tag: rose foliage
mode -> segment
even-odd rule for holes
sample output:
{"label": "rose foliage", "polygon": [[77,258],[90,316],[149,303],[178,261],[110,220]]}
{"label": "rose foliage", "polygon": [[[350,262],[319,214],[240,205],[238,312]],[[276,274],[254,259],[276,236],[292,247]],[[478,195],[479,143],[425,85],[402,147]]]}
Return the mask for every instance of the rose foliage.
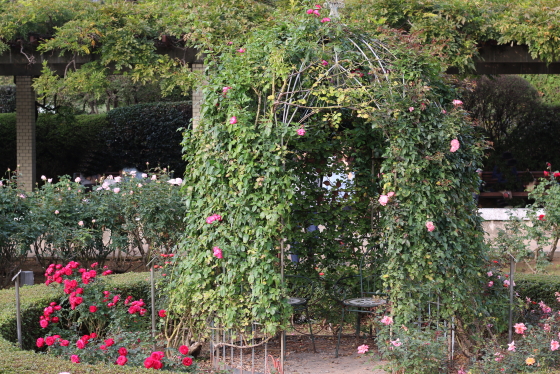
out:
{"label": "rose foliage", "polygon": [[[471,291],[477,283],[485,247],[473,196],[484,143],[476,133],[452,88],[442,78],[440,65],[413,38],[394,31],[380,29],[373,35],[335,21],[325,21],[325,9],[314,15],[312,2],[301,6],[293,5],[291,17],[271,15],[274,25],[256,29],[252,33],[207,52],[207,81],[201,121],[193,131],[185,134],[184,149],[188,165],[185,177],[186,234],[168,284],[171,312],[188,316],[194,329],[204,329],[209,321],[238,329],[259,321],[270,334],[285,323],[289,311],[283,297],[279,255],[281,245],[303,256],[300,271],[310,273],[318,262],[325,268],[349,261],[348,271],[354,271],[355,258],[360,258],[364,245],[375,247],[372,270],[390,291],[396,321],[412,320],[420,303],[441,296],[445,317],[478,305]],[[221,257],[214,255],[213,248],[218,246]]]}

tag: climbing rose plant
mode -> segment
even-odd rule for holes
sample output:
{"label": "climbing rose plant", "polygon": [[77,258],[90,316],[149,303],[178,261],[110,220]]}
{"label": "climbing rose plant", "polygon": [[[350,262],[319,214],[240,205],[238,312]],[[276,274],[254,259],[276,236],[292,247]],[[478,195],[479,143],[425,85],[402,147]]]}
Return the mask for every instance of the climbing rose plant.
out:
{"label": "climbing rose plant", "polygon": [[[172,312],[187,317],[194,332],[202,334],[208,323],[239,329],[258,321],[269,334],[286,324],[289,311],[281,284],[279,255],[281,246],[288,247],[303,257],[301,270],[313,276],[313,264],[319,262],[327,268],[348,260],[357,265],[365,242],[373,248],[376,275],[390,289],[395,321],[412,320],[420,303],[441,295],[446,316],[454,315],[467,302],[474,307],[469,291],[478,280],[484,250],[482,232],[472,195],[477,185],[475,169],[479,166],[484,145],[450,87],[441,76],[440,66],[424,51],[414,38],[387,29],[370,36],[339,22],[322,22],[324,10],[308,13],[314,4],[305,2],[304,7],[293,6],[294,15],[288,20],[277,16],[275,25],[255,30],[252,34],[217,48],[207,56],[207,84],[200,123],[186,134],[183,144],[188,167],[185,176],[186,234],[167,286]],[[371,47],[382,63],[362,52]],[[323,226],[313,231],[309,226]]]}

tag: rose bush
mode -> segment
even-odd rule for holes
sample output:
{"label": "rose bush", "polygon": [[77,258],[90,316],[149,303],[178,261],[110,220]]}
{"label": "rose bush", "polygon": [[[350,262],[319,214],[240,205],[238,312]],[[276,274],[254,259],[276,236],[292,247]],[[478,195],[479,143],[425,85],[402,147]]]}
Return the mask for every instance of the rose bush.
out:
{"label": "rose bush", "polygon": [[[110,275],[111,271],[107,269],[99,269],[97,263],[91,264],[89,269],[81,267],[79,263],[72,261],[64,266],[60,264],[49,264],[46,273],[46,285],[64,287],[65,296],[57,302],[53,302],[45,309],[39,321],[40,326],[49,332],[46,336],[37,338],[36,344],[38,349],[46,349],[48,353],[67,358],[76,363],[112,363],[119,365],[143,366],[147,368],[191,371],[195,368],[187,346],[181,346],[177,349],[167,348],[163,351],[152,352],[154,344],[162,344],[161,333],[154,342],[150,333],[150,314],[144,300],[134,300],[132,296],[116,294],[107,288],[104,277]],[[158,314],[160,319],[167,317],[165,310],[161,309]]]}

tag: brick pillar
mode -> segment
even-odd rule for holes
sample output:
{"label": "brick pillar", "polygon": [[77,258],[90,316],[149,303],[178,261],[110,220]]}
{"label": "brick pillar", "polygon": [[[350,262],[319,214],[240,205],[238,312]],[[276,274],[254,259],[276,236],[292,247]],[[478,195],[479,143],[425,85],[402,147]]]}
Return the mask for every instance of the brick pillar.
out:
{"label": "brick pillar", "polygon": [[30,192],[35,187],[36,177],[36,167],[35,114],[36,109],[35,104],[36,96],[32,86],[32,76],[17,76],[15,80],[16,82],[16,111],[17,145],[18,183],[18,187]]}
{"label": "brick pillar", "polygon": [[[200,109],[203,98],[203,94],[202,90],[205,83],[193,89],[192,98],[192,102],[193,128],[196,128],[199,122],[200,118]],[[192,71],[195,72],[195,71],[202,72],[204,71],[204,65],[199,63],[192,63]]]}

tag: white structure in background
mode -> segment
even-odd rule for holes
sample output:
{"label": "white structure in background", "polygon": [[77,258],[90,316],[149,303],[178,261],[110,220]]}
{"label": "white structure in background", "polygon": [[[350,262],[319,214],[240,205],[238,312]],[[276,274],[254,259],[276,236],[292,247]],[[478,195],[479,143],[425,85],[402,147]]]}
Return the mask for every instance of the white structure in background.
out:
{"label": "white structure in background", "polygon": [[344,0],[341,0],[337,1],[329,1],[325,2],[323,6],[326,8],[330,9],[330,12],[329,17],[332,19],[336,19],[340,18],[338,11],[339,8],[344,8],[345,4]]}

